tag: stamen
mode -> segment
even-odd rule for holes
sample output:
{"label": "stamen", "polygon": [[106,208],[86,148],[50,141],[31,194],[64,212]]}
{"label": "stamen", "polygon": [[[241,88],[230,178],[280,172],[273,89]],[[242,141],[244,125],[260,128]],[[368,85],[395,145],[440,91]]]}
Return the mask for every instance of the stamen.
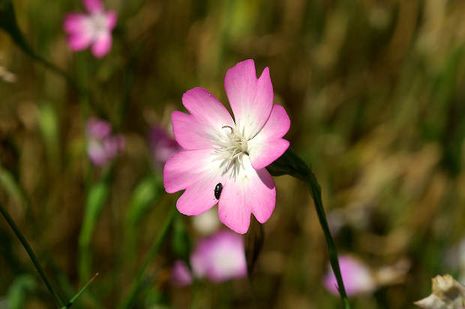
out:
{"label": "stamen", "polygon": [[220,134],[216,139],[216,145],[214,146],[215,152],[218,156],[220,163],[219,167],[222,169],[222,175],[229,174],[233,178],[237,177],[244,167],[243,165],[244,155],[249,155],[248,150],[247,139],[245,139],[243,134],[241,134],[237,129],[227,125],[222,127],[222,129],[228,129],[227,134]]}

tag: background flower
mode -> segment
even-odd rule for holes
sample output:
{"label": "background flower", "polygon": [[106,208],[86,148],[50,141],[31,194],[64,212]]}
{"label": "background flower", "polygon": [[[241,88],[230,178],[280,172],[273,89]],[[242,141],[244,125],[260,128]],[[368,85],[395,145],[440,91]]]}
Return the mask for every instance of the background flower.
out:
{"label": "background flower", "polygon": [[112,135],[110,123],[100,119],[94,118],[90,118],[87,124],[87,131],[88,141],[87,150],[89,158],[94,165],[99,166],[103,166],[113,159],[116,155],[124,149],[125,142],[123,136],[119,135]]}
{"label": "background flower", "polygon": [[172,155],[181,149],[177,142],[168,133],[162,126],[158,125],[154,125],[150,131],[149,142],[154,161],[157,166],[161,168]]}
{"label": "background flower", "polygon": [[[242,236],[230,231],[220,231],[213,235],[200,239],[195,248],[191,256],[190,260],[194,277],[201,279],[205,278],[214,282],[221,282],[233,279],[243,278],[247,276],[247,267],[245,257],[244,243]],[[172,274],[175,283],[190,284],[187,266],[178,260],[173,267]]]}
{"label": "background flower", "polygon": [[[340,256],[339,260],[341,273],[348,296],[371,292],[376,288],[375,280],[368,266],[362,263],[361,261],[350,256],[344,255],[346,256]],[[327,290],[333,294],[338,296],[338,288],[335,276],[330,267],[324,279],[324,284]]]}
{"label": "background flower", "polygon": [[70,13],[65,17],[64,28],[68,35],[67,39],[69,47],[74,51],[79,51],[91,47],[92,54],[98,58],[105,56],[110,51],[112,43],[112,38],[111,33],[115,26],[116,26],[117,16],[115,11],[105,11],[100,0],[83,0],[84,6],[88,12],[87,14],[75,13]]}

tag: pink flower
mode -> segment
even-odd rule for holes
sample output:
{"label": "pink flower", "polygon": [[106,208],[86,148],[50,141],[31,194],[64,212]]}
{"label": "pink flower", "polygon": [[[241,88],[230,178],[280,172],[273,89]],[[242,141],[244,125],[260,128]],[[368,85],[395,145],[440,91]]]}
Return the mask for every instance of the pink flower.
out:
{"label": "pink flower", "polygon": [[107,122],[96,118],[91,118],[87,124],[88,147],[87,149],[89,158],[94,165],[98,166],[102,166],[113,159],[124,147],[124,138],[119,135],[112,135],[111,125]]}
{"label": "pink flower", "polygon": [[171,272],[172,281],[175,285],[179,286],[183,286],[190,285],[192,282],[192,276],[188,268],[185,263],[179,260],[174,263],[174,264],[172,268],[172,274]]}
{"label": "pink flower", "polygon": [[[191,256],[191,264],[194,277],[201,279],[206,278],[214,282],[221,282],[233,279],[245,278],[247,274],[247,268],[245,256],[245,251],[242,236],[228,231],[221,231],[211,236],[200,240]],[[190,283],[189,279],[187,266],[178,260],[174,266],[172,275],[173,281],[179,285],[185,285]]]}
{"label": "pink flower", "polygon": [[290,128],[290,119],[282,106],[273,103],[274,95],[269,71],[266,67],[261,75],[257,80],[254,60],[247,60],[237,64],[228,70],[225,77],[225,88],[234,116],[234,120],[227,109],[211,94],[203,88],[194,88],[183,94],[182,102],[189,113],[175,111],[172,115],[172,122],[175,139],[183,149],[168,160],[164,168],[164,180],[165,190],[169,193],[185,190],[177,202],[177,210],[186,215],[199,215],[218,203],[218,212],[220,221],[233,230],[239,233],[247,233],[252,213],[260,223],[266,222],[270,217],[275,207],[276,190],[274,182],[266,167],[282,155],[288,148],[289,142],[282,138]]}
{"label": "pink flower", "polygon": [[112,41],[111,33],[116,24],[117,16],[115,11],[105,11],[100,0],[82,0],[89,14],[71,13],[65,17],[64,25],[64,29],[68,34],[68,44],[73,51],[81,51],[91,46],[92,53],[95,57],[100,58],[106,55],[109,51],[111,49]]}
{"label": "pink flower", "polygon": [[157,125],[151,128],[150,135],[150,145],[153,157],[155,164],[161,167],[165,164],[169,157],[170,157],[175,153],[180,150],[180,146],[178,144],[166,131],[163,127]]}
{"label": "pink flower", "polygon": [[[346,255],[339,258],[340,269],[346,290],[348,296],[371,292],[376,288],[376,282],[369,268],[357,259]],[[332,270],[329,270],[324,279],[324,284],[327,290],[334,295],[338,295],[338,288],[336,279]]]}

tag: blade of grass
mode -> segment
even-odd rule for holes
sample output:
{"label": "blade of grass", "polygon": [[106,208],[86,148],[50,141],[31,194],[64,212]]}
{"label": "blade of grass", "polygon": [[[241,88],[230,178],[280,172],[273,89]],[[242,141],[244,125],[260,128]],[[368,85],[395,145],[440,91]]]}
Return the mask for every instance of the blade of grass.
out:
{"label": "blade of grass", "polygon": [[100,273],[96,273],[78,292],[72,297],[66,305],[65,307],[68,308],[70,308],[74,303],[82,294],[90,285],[96,278],[99,274]]}
{"label": "blade of grass", "polygon": [[40,264],[38,259],[29,243],[5,208],[0,203],[0,212],[11,228],[20,242],[21,244],[28,254],[32,262],[44,284],[55,299],[56,303],[61,307],[64,306],[64,302],[62,299],[54,289],[51,283],[47,277],[45,272]]}
{"label": "blade of grass", "polygon": [[90,245],[95,227],[99,218],[109,192],[109,187],[107,183],[107,176],[104,176],[102,180],[96,184],[90,187],[86,202],[84,217],[79,237],[79,273],[80,281],[83,282],[84,278],[88,278],[91,272],[91,263],[92,258],[90,250]]}
{"label": "blade of grass", "polygon": [[168,235],[169,228],[170,228],[174,220],[176,213],[176,208],[172,206],[172,208],[166,219],[162,228],[157,238],[149,250],[147,254],[141,267],[138,272],[127,296],[119,308],[132,308],[134,302],[143,284],[146,271],[148,267],[155,257]]}

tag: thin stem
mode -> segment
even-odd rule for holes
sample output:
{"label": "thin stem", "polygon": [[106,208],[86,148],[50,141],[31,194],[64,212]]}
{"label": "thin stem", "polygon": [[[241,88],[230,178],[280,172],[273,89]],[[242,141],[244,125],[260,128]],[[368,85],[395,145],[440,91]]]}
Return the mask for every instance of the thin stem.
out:
{"label": "thin stem", "polygon": [[345,309],[350,309],[350,304],[345,289],[339,265],[337,250],[328,225],[324,208],[321,196],[321,188],[314,174],[309,166],[291,150],[287,150],[281,157],[270,165],[267,169],[274,176],[289,175],[299,179],[306,183],[311,193],[317,213],[319,221],[323,231],[327,245],[330,263],[336,279],[341,300]]}
{"label": "thin stem", "polygon": [[46,275],[45,272],[39,262],[37,257],[34,252],[32,248],[25,237],[21,232],[16,224],[5,208],[0,204],[0,211],[3,216],[9,225],[28,254],[31,260],[39,275],[49,291],[54,297],[59,306],[62,307],[64,306],[64,302],[60,296],[56,293]]}
{"label": "thin stem", "polygon": [[100,273],[96,273],[78,292],[70,299],[65,307],[66,308],[70,308],[74,303],[90,285],[97,277],[99,274]]}
{"label": "thin stem", "polygon": [[139,292],[144,281],[144,276],[148,267],[158,253],[168,234],[169,229],[173,222],[176,214],[176,209],[177,208],[173,207],[169,214],[162,228],[161,229],[160,233],[147,254],[143,263],[137,274],[133,284],[128,295],[120,308],[131,308]]}
{"label": "thin stem", "polygon": [[309,168],[309,172],[307,176],[305,181],[307,184],[311,193],[315,206],[320,224],[322,228],[325,238],[327,244],[330,263],[337,281],[339,291],[344,308],[350,308],[350,304],[346,294],[345,288],[339,265],[337,249],[331,234],[326,217],[325,211],[323,205],[321,197],[321,189],[319,184],[313,172]]}

